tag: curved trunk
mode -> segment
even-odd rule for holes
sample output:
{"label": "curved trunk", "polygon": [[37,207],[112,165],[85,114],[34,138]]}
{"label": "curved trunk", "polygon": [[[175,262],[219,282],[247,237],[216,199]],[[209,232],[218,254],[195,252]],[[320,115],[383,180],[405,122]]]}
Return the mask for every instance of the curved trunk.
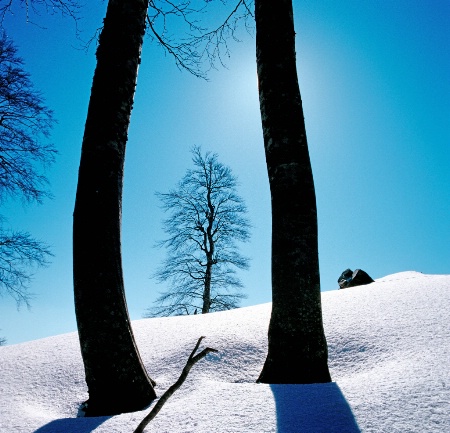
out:
{"label": "curved trunk", "polygon": [[269,344],[267,358],[258,381],[266,383],[304,383],[327,382],[331,380],[327,364],[327,345],[323,329],[321,309],[316,200],[295,61],[295,35],[293,19],[292,0],[255,0],[257,69],[258,73],[260,106],[267,167],[271,192],[272,219],[272,312],[268,335]]}
{"label": "curved trunk", "polygon": [[133,102],[144,32],[148,0],[109,0],[97,51],[97,65],[94,76],[83,141],[74,214],[73,233],[74,299],[80,343],[89,394],[86,415],[92,416],[107,415],[143,409],[156,397],[151,381],[146,372],[138,352],[131,327],[125,298],[121,257],[121,213],[123,174],[127,133]]}

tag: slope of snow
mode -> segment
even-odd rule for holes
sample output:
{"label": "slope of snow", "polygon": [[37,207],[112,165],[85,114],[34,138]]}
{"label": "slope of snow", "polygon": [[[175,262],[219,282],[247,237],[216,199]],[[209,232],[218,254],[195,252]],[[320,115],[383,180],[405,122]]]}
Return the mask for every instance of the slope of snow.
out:
{"label": "slope of snow", "polygon": [[[305,385],[267,385],[254,383],[264,363],[267,348],[266,335],[270,312],[270,303],[214,314],[139,320],[132,323],[141,355],[151,376],[158,384],[157,391],[160,396],[178,377],[198,338],[205,334],[204,345],[220,350],[196,364],[184,384],[168,401],[146,431],[179,433],[246,432],[318,433],[387,432],[450,432],[450,333],[448,308],[450,299],[450,275],[425,275],[415,272],[403,272],[382,278],[371,284],[322,294],[324,322],[329,348],[329,363],[333,381],[329,384]],[[124,414],[112,417],[76,418],[79,404],[88,398],[76,332],[0,348],[0,433],[131,433],[148,411]]]}

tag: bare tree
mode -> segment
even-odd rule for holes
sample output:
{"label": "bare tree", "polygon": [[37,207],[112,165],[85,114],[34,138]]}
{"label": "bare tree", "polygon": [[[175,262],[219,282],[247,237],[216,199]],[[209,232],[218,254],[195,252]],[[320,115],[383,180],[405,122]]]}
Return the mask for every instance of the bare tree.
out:
{"label": "bare tree", "polygon": [[82,146],[73,222],[73,262],[75,307],[80,344],[89,396],[85,409],[88,416],[109,415],[144,409],[156,396],[152,381],[146,371],[139,354],[132,330],[126,303],[121,256],[121,215],[123,175],[128,129],[133,104],[146,20],[148,0],[109,0],[96,54],[97,62],[94,74]]}
{"label": "bare tree", "polygon": [[[29,75],[25,72],[23,62],[12,42],[3,34],[0,38],[0,202],[19,197],[28,202],[40,202],[49,194],[46,188],[48,183],[42,171],[53,162],[56,151],[53,145],[45,143],[54,121],[52,112],[46,106],[40,93],[34,89]],[[5,292],[13,297],[19,306],[22,302],[29,306],[30,295],[28,287],[32,277],[32,269],[38,267],[47,265],[50,252],[46,244],[33,238],[29,233],[4,228],[5,219],[0,216],[0,294]]]}
{"label": "bare tree", "polygon": [[[89,393],[86,415],[107,415],[144,408],[155,396],[152,383],[144,368],[133,336],[126,304],[121,259],[120,237],[123,170],[128,127],[133,103],[144,33],[147,25],[154,38],[175,58],[177,65],[199,76],[204,76],[199,67],[206,54],[220,47],[220,39],[214,39],[214,33],[226,35],[232,27],[233,16],[228,17],[225,23],[211,32],[204,31],[191,16],[193,12],[202,12],[202,8],[195,8],[190,0],[175,2],[168,0],[109,0],[106,15],[98,39],[97,59],[83,140],[74,215],[73,245],[74,259],[74,295],[80,342]],[[56,12],[77,18],[78,0],[9,0],[0,4],[0,21],[18,5],[25,10],[27,20],[33,22],[39,13]],[[168,23],[178,18],[187,26],[186,40],[175,43],[168,30]],[[209,59],[217,58],[218,49]],[[206,5],[211,2],[202,0],[199,4]]]}
{"label": "bare tree", "polygon": [[3,34],[0,38],[0,199],[11,197],[21,196],[27,200],[41,202],[43,197],[48,196],[46,177],[40,173],[40,168],[44,168],[53,163],[56,151],[53,145],[44,142],[49,137],[50,131],[54,123],[53,114],[45,105],[41,94],[33,88],[29,75],[25,72],[22,59],[17,55],[17,51],[12,42]]}
{"label": "bare tree", "polygon": [[[155,28],[155,18],[149,18],[149,8],[154,11],[159,7],[154,0],[109,0],[106,15],[100,35],[96,54],[97,64],[94,75],[82,146],[74,213],[73,228],[74,298],[81,350],[84,363],[89,395],[86,414],[94,416],[107,415],[142,409],[156,396],[150,379],[141,361],[131,327],[125,295],[121,254],[121,215],[124,161],[129,127],[146,24]],[[162,30],[154,35],[161,44],[167,42],[167,22],[179,18],[188,23],[187,14],[190,10],[190,1],[173,2],[166,0],[169,7],[158,15],[163,21]]]}
{"label": "bare tree", "polygon": [[243,200],[237,193],[237,179],[232,173],[231,169],[218,161],[218,155],[207,152],[204,156],[198,146],[192,149],[194,169],[189,169],[176,188],[164,194],[157,193],[162,202],[163,209],[170,214],[163,224],[168,238],[158,244],[167,248],[167,257],[154,276],[160,282],[169,282],[170,288],[156,300],[157,306],[148,310],[147,317],[203,313],[226,310],[238,307],[239,301],[245,297],[240,291],[242,284],[236,274],[236,269],[248,269],[248,259],[240,254],[236,242],[248,241],[250,225],[245,216],[247,210]]}
{"label": "bare tree", "polygon": [[324,333],[322,319],[318,250],[317,213],[315,191],[296,67],[295,40],[292,0],[255,0],[256,34],[256,51],[260,106],[268,175],[271,192],[272,216],[272,311],[268,335],[268,354],[258,381],[266,383],[304,383],[327,382],[331,380],[327,363],[327,345]]}

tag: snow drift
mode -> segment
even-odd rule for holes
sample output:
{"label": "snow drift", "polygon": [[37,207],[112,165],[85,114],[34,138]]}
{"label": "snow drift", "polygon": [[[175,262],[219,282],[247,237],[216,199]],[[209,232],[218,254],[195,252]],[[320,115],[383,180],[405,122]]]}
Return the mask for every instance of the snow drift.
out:
{"label": "snow drift", "polygon": [[[329,347],[329,362],[333,383],[312,385],[267,385],[254,383],[264,363],[267,347],[266,336],[270,313],[270,303],[225,312],[203,315],[138,320],[132,323],[141,355],[152,378],[158,383],[157,391],[160,396],[177,378],[197,340],[202,335],[207,336],[203,344],[220,350],[194,366],[184,385],[169,400],[146,431],[179,433],[252,432],[312,433],[381,432],[450,432],[450,333],[448,308],[450,299],[450,275],[425,275],[415,272],[403,272],[382,278],[369,285],[322,293],[324,324]],[[76,332],[0,348],[0,433],[131,433],[148,411],[124,414],[112,417],[77,418],[78,406],[88,398]]]}

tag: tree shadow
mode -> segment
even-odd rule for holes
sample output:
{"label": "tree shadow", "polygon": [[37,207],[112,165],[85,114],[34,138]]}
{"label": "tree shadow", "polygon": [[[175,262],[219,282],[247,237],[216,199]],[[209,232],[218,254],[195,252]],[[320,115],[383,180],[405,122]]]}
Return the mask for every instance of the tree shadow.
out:
{"label": "tree shadow", "polygon": [[303,385],[270,385],[276,405],[277,427],[277,433],[360,433],[361,431],[357,423],[350,407],[339,387],[336,383]]}
{"label": "tree shadow", "polygon": [[43,426],[34,431],[34,433],[90,433],[96,429],[100,425],[112,416],[101,416],[103,417],[70,418],[66,418],[54,420]]}

